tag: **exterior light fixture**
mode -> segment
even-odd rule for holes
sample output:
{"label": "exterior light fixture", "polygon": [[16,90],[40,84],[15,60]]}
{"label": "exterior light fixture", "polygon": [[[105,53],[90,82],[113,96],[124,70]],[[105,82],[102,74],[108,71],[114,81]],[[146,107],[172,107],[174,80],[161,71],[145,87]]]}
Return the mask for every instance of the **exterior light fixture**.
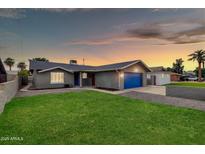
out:
{"label": "exterior light fixture", "polygon": [[120,73],[120,77],[123,78],[124,77],[124,73],[122,73],[124,72]]}
{"label": "exterior light fixture", "polygon": [[139,71],[136,67],[134,70],[134,72],[138,72]]}

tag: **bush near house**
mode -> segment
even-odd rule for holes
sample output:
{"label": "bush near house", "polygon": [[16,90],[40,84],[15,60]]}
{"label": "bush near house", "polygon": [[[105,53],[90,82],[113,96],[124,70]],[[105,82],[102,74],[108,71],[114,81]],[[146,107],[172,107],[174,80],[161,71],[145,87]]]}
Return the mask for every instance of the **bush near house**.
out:
{"label": "bush near house", "polygon": [[20,70],[22,71],[18,72],[19,79],[20,87],[27,85],[28,85],[28,81],[29,71],[27,70]]}

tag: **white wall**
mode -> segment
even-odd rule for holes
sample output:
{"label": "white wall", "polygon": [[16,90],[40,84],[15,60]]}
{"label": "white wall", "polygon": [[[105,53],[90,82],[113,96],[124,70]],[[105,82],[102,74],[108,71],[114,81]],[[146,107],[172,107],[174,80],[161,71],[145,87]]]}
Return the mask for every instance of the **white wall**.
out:
{"label": "white wall", "polygon": [[170,74],[163,73],[154,74],[156,75],[156,85],[160,85],[169,84],[171,81]]}
{"label": "white wall", "polygon": [[152,72],[147,74],[156,76],[156,85],[162,85],[171,83],[171,77],[169,73],[163,72],[158,72],[156,73]]}

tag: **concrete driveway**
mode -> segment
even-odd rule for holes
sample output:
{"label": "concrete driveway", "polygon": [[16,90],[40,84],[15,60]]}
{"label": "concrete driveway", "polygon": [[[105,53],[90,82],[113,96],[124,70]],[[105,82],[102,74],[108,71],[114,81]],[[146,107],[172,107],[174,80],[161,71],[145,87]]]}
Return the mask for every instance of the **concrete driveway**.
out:
{"label": "concrete driveway", "polygon": [[164,95],[165,97],[166,93],[166,87],[164,86],[148,86],[144,87],[138,88],[131,90],[133,91],[147,93],[156,94],[160,95]]}
{"label": "concrete driveway", "polygon": [[191,99],[187,99],[174,97],[165,96],[156,94],[147,93],[133,91],[127,92],[126,92],[119,95],[135,99],[138,99],[146,101],[157,104],[163,104],[176,106],[181,107],[191,108],[196,109],[203,111],[205,111],[205,102],[203,101],[195,100]]}
{"label": "concrete driveway", "polygon": [[111,92],[114,94],[121,94],[133,91],[136,92],[147,93],[161,95],[165,96],[166,94],[166,87],[164,86],[145,86],[147,87],[134,88],[122,90],[121,91]]}

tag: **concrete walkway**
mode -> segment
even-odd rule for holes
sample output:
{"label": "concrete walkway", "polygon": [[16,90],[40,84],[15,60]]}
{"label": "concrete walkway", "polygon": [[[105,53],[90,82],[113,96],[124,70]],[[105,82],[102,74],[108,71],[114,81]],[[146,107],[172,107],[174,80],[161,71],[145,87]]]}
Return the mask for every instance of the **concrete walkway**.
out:
{"label": "concrete walkway", "polygon": [[101,92],[105,93],[114,94],[120,94],[132,91],[136,91],[139,92],[155,94],[164,95],[166,90],[164,86],[148,86],[144,87],[136,88],[127,89],[118,91],[112,91],[100,89],[98,89],[90,87],[76,88],[78,87],[72,88],[68,88],[54,89],[36,90],[29,90],[29,87],[32,85],[30,84],[27,86],[26,86],[19,91],[16,96],[18,97],[29,96],[37,95],[41,94],[56,93],[61,93],[75,91],[89,90]]}
{"label": "concrete walkway", "polygon": [[51,94],[60,93],[73,92],[73,91],[77,92],[82,91],[87,89],[81,88],[63,88],[61,89],[54,89],[38,90],[21,90],[17,92],[16,97],[32,96],[43,94]]}
{"label": "concrete walkway", "polygon": [[82,89],[97,91],[111,94],[115,94],[117,95],[133,91],[146,93],[155,94],[161,95],[165,96],[166,92],[166,87],[164,86],[148,86],[144,87],[136,88],[127,89],[116,91],[111,91],[100,89],[91,88],[87,87],[86,87]]}
{"label": "concrete walkway", "polygon": [[170,105],[181,107],[191,108],[196,109],[203,111],[205,111],[205,101],[201,101],[189,99],[179,98],[166,96],[154,94],[149,93],[145,93],[133,91],[129,91],[131,92],[128,92],[120,94],[121,96],[125,96],[130,98],[139,99],[152,102],[153,103],[165,104]]}

